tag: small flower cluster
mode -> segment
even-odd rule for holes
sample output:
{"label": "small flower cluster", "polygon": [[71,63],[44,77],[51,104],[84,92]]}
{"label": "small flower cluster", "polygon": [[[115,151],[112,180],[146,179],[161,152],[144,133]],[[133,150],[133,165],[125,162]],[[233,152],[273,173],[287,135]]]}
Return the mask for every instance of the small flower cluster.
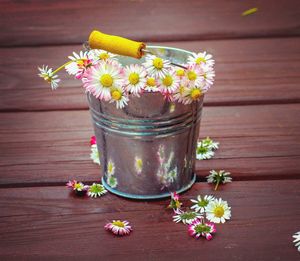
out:
{"label": "small flower cluster", "polygon": [[128,104],[130,95],[139,97],[143,92],[160,92],[168,101],[177,101],[185,104],[189,104],[200,99],[203,94],[213,85],[215,75],[214,68],[214,61],[211,55],[205,52],[196,54],[195,53],[188,57],[187,63],[178,67],[173,66],[170,61],[161,58],[154,55],[146,55],[144,63],[140,64],[132,64],[124,67],[119,62],[116,55],[102,50],[93,49],[87,52],[73,53],[73,55],[68,57],[69,61],[54,71],[46,66],[38,68],[40,72],[38,75],[51,84],[52,89],[56,89],[60,80],[58,79],[57,72],[64,68],[66,69],[67,73],[82,81],[83,85],[86,90],[97,98],[104,101],[115,103],[117,108],[122,108]]}
{"label": "small flower cluster", "polygon": [[228,205],[228,203],[220,198],[218,199],[211,195],[206,195],[202,198],[199,194],[196,199],[192,199],[191,202],[195,204],[188,210],[184,211],[179,208],[183,205],[179,200],[179,196],[176,192],[171,194],[171,201],[168,207],[173,209],[175,214],[173,217],[173,221],[177,223],[181,222],[186,225],[188,225],[188,232],[190,236],[197,238],[204,237],[208,240],[212,240],[212,234],[216,232],[216,228],[215,223],[223,223],[231,218],[231,209]]}
{"label": "small flower cluster", "polygon": [[70,181],[65,185],[69,188],[78,196],[83,196],[87,194],[90,197],[94,198],[99,197],[107,193],[107,191],[102,184],[93,183],[92,185],[85,185],[81,182],[77,182],[76,180],[71,180],[73,181]]}
{"label": "small flower cluster", "polygon": [[196,158],[199,160],[203,160],[212,158],[214,155],[214,151],[219,148],[219,143],[214,141],[208,137],[202,140],[197,143],[196,154]]}

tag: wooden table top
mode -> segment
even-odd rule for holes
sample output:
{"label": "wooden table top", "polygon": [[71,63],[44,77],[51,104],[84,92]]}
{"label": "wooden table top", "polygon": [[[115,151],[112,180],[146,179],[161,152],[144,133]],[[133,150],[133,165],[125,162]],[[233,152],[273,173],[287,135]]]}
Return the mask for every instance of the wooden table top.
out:
{"label": "wooden table top", "polygon": [[[300,229],[300,85],[300,4],[297,0],[279,1],[258,0],[254,1],[184,1],[176,0],[170,1],[148,0],[112,1],[13,1],[1,1],[0,16],[1,25],[0,40],[1,67],[0,88],[0,221],[0,260],[56,259],[141,260],[299,260],[300,254],[292,242],[292,235]],[[100,180],[99,166],[93,164],[89,158],[89,139],[93,131],[84,91],[79,82],[63,76],[63,85],[54,93],[37,75],[37,65],[48,64],[54,67],[62,63],[73,50],[78,51],[90,32],[94,28],[110,33],[157,44],[182,48],[193,51],[206,50],[214,55],[216,62],[216,83],[206,96],[201,125],[200,138],[208,136],[221,143],[213,159],[196,162],[197,183],[190,190],[182,195],[183,204],[189,205],[189,200],[199,195],[213,194],[228,201],[232,208],[232,219],[223,225],[217,225],[218,231],[212,241],[196,240],[188,236],[186,226],[172,222],[171,212],[165,209],[169,199],[145,202],[129,200],[108,194],[99,199],[77,198],[70,195],[64,184],[70,179],[76,179],[89,184]],[[127,219],[134,225],[134,231],[129,237],[117,238],[103,230],[104,223],[112,219]],[[232,173],[233,183],[220,187],[216,193],[204,178],[211,169],[224,169]],[[252,7],[258,7],[258,13],[243,17],[240,13]]]}

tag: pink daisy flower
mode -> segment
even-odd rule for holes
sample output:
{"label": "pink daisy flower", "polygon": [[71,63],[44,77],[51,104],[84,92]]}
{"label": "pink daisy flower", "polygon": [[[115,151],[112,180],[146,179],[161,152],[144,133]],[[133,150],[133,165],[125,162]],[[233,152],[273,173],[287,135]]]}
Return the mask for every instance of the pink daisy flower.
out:
{"label": "pink daisy flower", "polygon": [[112,232],[114,234],[120,236],[128,235],[132,231],[132,227],[130,226],[128,221],[113,220],[112,222],[108,223],[104,226],[105,229]]}
{"label": "pink daisy flower", "polygon": [[211,240],[212,238],[212,234],[216,232],[216,228],[214,223],[206,222],[204,222],[204,219],[198,219],[191,223],[188,227],[188,231],[189,235],[193,237],[198,238],[201,236],[205,237],[207,240]]}

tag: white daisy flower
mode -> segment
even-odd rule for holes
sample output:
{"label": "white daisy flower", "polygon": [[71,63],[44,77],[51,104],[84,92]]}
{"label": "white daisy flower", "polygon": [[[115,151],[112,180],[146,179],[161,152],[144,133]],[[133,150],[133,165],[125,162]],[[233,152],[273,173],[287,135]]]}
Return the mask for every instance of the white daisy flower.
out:
{"label": "white daisy flower", "polygon": [[135,164],[134,164],[136,172],[138,173],[136,174],[141,174],[143,167],[143,163],[142,159],[136,156],[135,159]]}
{"label": "white daisy flower", "polygon": [[150,77],[161,78],[165,76],[171,67],[170,61],[166,60],[165,60],[154,55],[146,55],[145,57],[145,61],[143,64],[145,67]]}
{"label": "white daisy flower", "polygon": [[87,194],[89,195],[87,196],[94,197],[99,197],[107,193],[107,190],[105,189],[103,185],[94,183],[89,187]]}
{"label": "white daisy flower", "polygon": [[211,139],[208,137],[206,137],[206,138],[201,141],[201,144],[202,142],[203,146],[208,147],[214,150],[218,149],[219,147],[219,142],[216,142]]}
{"label": "white daisy flower", "polygon": [[113,220],[112,222],[108,223],[104,226],[105,229],[110,231],[114,234],[120,236],[128,235],[132,231],[132,227],[130,226],[128,221]]}
{"label": "white daisy flower", "polygon": [[73,52],[73,56],[70,56],[68,57],[72,62],[65,66],[66,71],[71,75],[75,75],[75,76],[77,79],[81,79],[83,74],[86,70],[88,68],[91,66],[92,66],[92,62],[89,58],[88,56],[88,52],[83,52],[81,50],[79,54]]}
{"label": "white daisy flower", "polygon": [[216,199],[210,202],[209,203],[205,209],[206,214],[206,218],[210,221],[216,223],[225,223],[225,221],[230,219],[231,217],[231,209],[226,201],[224,201],[220,198],[221,199]]}
{"label": "white daisy flower", "polygon": [[180,79],[176,74],[175,70],[171,69],[170,70],[166,72],[164,76],[160,78],[159,87],[158,87],[161,93],[164,94],[171,94],[175,93],[178,89],[180,85]]}
{"label": "white daisy flower", "polygon": [[53,70],[52,68],[48,68],[48,66],[43,65],[42,68],[38,67],[38,70],[41,72],[37,75],[42,78],[49,83],[50,83],[52,90],[53,90],[57,89],[58,85],[58,82],[59,84],[60,80],[57,75],[53,74]]}
{"label": "white daisy flower", "polygon": [[159,91],[158,86],[158,84],[157,79],[156,79],[153,77],[147,77],[146,82],[144,89],[145,90],[149,92],[157,92]]}
{"label": "white daisy flower", "polygon": [[110,176],[114,175],[115,171],[115,165],[112,160],[109,160],[107,164],[107,175]]}
{"label": "white daisy flower", "polygon": [[206,222],[205,223],[203,218],[202,220],[197,220],[188,226],[188,231],[189,235],[193,237],[198,238],[201,236],[205,237],[207,240],[211,240],[212,238],[212,234],[216,232],[216,227],[214,223]]}
{"label": "white daisy flower", "polygon": [[207,178],[207,182],[210,183],[216,184],[215,189],[216,191],[217,189],[219,184],[221,183],[225,184],[226,183],[232,182],[232,178],[230,177],[231,173],[230,172],[226,172],[223,170],[218,171],[212,170],[210,171],[210,175],[205,178]]}
{"label": "white daisy flower", "polygon": [[185,79],[189,87],[190,86],[203,86],[204,78],[204,71],[203,71],[201,66],[195,65],[189,65],[185,73],[184,79]]}
{"label": "white daisy flower", "polygon": [[184,224],[190,224],[199,219],[204,218],[201,216],[203,215],[199,213],[194,211],[185,211],[185,212],[179,209],[177,209],[173,211],[175,212],[173,213],[177,214],[173,216],[173,221],[177,223],[182,222]]}
{"label": "white daisy flower", "polygon": [[92,162],[97,164],[100,165],[100,157],[98,149],[96,144],[92,144],[94,145],[91,145],[91,151],[90,158],[94,161]]}
{"label": "white daisy flower", "polygon": [[203,160],[212,158],[214,156],[214,152],[211,148],[204,146],[203,146],[201,142],[199,142],[197,143],[196,154],[196,158],[199,160]]}
{"label": "white daisy flower", "polygon": [[173,99],[178,102],[186,104],[188,103],[188,100],[185,95],[186,95],[186,94],[188,87],[186,87],[186,85],[182,83],[182,80],[181,82],[178,89],[177,89],[173,95]]}
{"label": "white daisy flower", "polygon": [[293,235],[294,240],[293,241],[295,244],[295,248],[296,246],[298,250],[300,253],[300,231],[298,232]]}
{"label": "white daisy flower", "polygon": [[116,103],[116,107],[117,109],[121,109],[127,105],[129,100],[128,96],[127,95],[123,89],[124,88],[119,87],[115,87],[111,89],[111,98],[110,102],[114,102]]}
{"label": "white daisy flower", "polygon": [[202,198],[199,194],[197,197],[197,200],[193,199],[191,199],[191,202],[196,203],[190,208],[193,209],[197,212],[203,213],[205,212],[205,208],[210,202],[210,201],[214,200],[214,196],[210,195],[206,195]]}
{"label": "white daisy flower", "polygon": [[107,60],[117,60],[117,55],[103,50],[97,49],[93,49],[89,51],[88,55],[90,58],[91,59],[96,62],[102,60],[106,61]]}
{"label": "white daisy flower", "polygon": [[84,86],[88,92],[92,93],[96,98],[100,98],[102,100],[109,101],[111,98],[111,88],[117,88],[122,86],[123,80],[121,74],[121,68],[117,62],[111,61],[100,61],[99,63],[92,67],[86,72],[84,80]]}
{"label": "white daisy flower", "polygon": [[192,86],[190,87],[185,89],[183,94],[184,98],[182,102],[185,104],[190,104],[195,101],[198,101],[200,99],[204,92],[202,89],[194,86]]}
{"label": "white daisy flower", "polygon": [[114,188],[117,187],[118,183],[117,179],[114,175],[110,175],[108,176],[107,177],[107,183],[110,187]]}
{"label": "white daisy flower", "polygon": [[215,75],[215,71],[214,71],[213,67],[209,66],[204,66],[202,67],[203,69],[203,75],[204,81],[205,81],[207,85],[206,89],[207,89],[212,85],[213,85]]}
{"label": "white daisy flower", "polygon": [[198,54],[194,53],[190,56],[188,58],[188,63],[191,64],[195,64],[199,65],[203,64],[211,66],[213,66],[215,62],[212,58],[212,55],[205,52],[201,53],[200,51]]}
{"label": "white daisy flower", "polygon": [[146,77],[147,73],[145,69],[141,66],[137,64],[132,64],[130,65],[125,67],[124,71],[126,80],[125,79],[126,90],[131,93],[132,93],[137,96],[139,96],[139,95],[146,84]]}

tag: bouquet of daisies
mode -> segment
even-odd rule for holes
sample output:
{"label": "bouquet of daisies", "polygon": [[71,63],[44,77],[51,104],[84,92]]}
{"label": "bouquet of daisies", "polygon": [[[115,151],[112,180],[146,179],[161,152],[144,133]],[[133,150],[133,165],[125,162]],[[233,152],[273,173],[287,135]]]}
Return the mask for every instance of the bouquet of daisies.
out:
{"label": "bouquet of daisies", "polygon": [[73,55],[68,57],[69,61],[55,70],[46,66],[39,68],[39,76],[49,83],[54,90],[58,87],[60,80],[56,74],[64,68],[69,75],[73,75],[77,79],[81,81],[86,91],[102,101],[114,103],[118,109],[126,106],[133,95],[139,97],[146,92],[156,92],[160,93],[168,100],[174,102],[179,102],[185,104],[189,104],[194,101],[198,101],[203,94],[213,85],[215,75],[214,68],[214,61],[211,55],[205,52],[196,54],[195,53],[188,57],[187,64],[174,65],[169,61],[151,54],[147,54],[143,63],[124,66],[118,61],[118,55],[103,50],[95,49],[88,51],[80,51],[78,54],[73,51]]}

